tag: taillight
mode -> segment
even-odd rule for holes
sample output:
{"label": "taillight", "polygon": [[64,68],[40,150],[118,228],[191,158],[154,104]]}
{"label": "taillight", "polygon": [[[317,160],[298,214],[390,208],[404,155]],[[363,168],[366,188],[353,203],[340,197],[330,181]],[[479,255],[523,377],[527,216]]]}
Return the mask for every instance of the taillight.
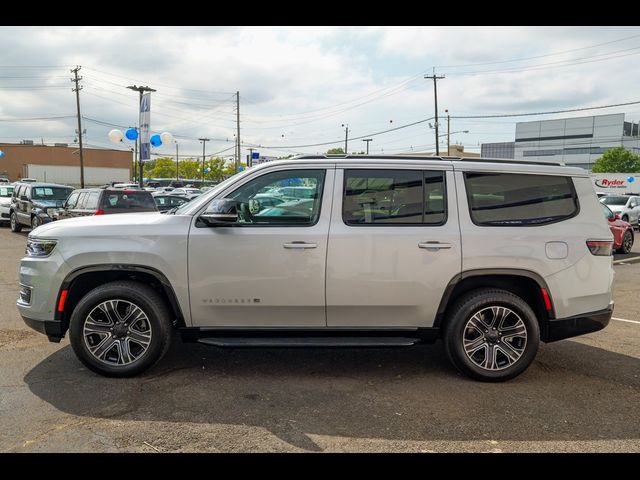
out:
{"label": "taillight", "polygon": [[613,241],[588,240],[587,239],[586,244],[591,253],[592,254],[598,256],[608,256],[612,255],[613,249]]}
{"label": "taillight", "polygon": [[101,209],[97,210],[96,209],[95,215],[104,215],[105,213],[105,211]]}

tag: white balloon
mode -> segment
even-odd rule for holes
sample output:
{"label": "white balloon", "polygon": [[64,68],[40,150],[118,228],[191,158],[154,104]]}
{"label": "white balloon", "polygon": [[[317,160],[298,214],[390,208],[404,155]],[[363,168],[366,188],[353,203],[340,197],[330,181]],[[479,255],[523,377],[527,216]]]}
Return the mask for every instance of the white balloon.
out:
{"label": "white balloon", "polygon": [[173,141],[173,136],[171,133],[167,132],[164,132],[160,134],[160,138],[161,138],[163,144],[168,145],[172,143]]}
{"label": "white balloon", "polygon": [[114,143],[118,143],[122,141],[124,137],[124,135],[122,131],[118,129],[114,129],[110,131],[109,130],[108,136],[110,140]]}

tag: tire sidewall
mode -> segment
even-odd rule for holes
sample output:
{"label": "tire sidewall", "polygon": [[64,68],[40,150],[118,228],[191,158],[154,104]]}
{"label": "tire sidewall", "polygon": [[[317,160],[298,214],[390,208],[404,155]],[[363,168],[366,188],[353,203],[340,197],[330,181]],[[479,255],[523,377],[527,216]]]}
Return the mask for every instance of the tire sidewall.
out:
{"label": "tire sidewall", "polygon": [[[631,250],[633,245],[633,234],[628,230],[624,233],[623,237],[621,251],[622,253],[626,254],[630,253]],[[632,242],[631,246],[628,250],[625,245],[625,240],[627,236],[631,236],[632,238]]]}
{"label": "tire sidewall", "polygon": [[[106,285],[95,289],[81,299],[75,308],[71,316],[69,329],[70,341],[75,353],[85,366],[98,373],[108,376],[133,376],[147,369],[157,362],[164,354],[171,331],[165,310],[154,303],[153,299],[136,290],[126,288],[116,285]],[[99,304],[110,299],[119,299],[128,301],[138,306],[146,315],[151,325],[152,333],[151,341],[147,350],[141,358],[126,366],[114,366],[103,363],[96,359],[89,351],[83,336],[83,327],[89,313]]]}
{"label": "tire sidewall", "polygon": [[19,232],[21,229],[21,227],[18,220],[17,214],[14,212],[12,212],[10,218],[10,227],[12,232]]}
{"label": "tire sidewall", "polygon": [[[447,350],[452,361],[461,371],[475,379],[490,382],[497,382],[511,379],[519,375],[528,368],[536,356],[539,345],[540,331],[537,319],[534,313],[527,303],[514,295],[506,295],[495,292],[488,292],[484,295],[469,297],[457,311],[457,315],[449,320],[445,336]],[[474,314],[483,309],[492,306],[507,307],[520,316],[527,330],[527,341],[524,353],[515,364],[502,370],[492,371],[481,368],[471,361],[464,350],[463,343],[463,334],[466,323]]]}

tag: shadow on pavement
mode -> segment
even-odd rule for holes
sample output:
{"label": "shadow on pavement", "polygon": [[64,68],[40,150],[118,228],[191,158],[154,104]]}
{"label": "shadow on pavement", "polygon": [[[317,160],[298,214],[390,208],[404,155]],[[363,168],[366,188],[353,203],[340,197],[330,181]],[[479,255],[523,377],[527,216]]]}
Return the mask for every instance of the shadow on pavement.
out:
{"label": "shadow on pavement", "polygon": [[471,381],[457,373],[448,363],[442,344],[396,349],[218,349],[176,342],[161,363],[143,376],[130,379],[112,379],[101,377],[81,367],[69,346],[62,348],[34,367],[24,378],[31,392],[61,411],[79,416],[170,422],[251,425],[263,427],[291,445],[311,451],[320,449],[306,434],[397,440],[575,440],[637,438],[640,430],[640,360],[572,341],[542,346],[535,363],[519,378],[503,384],[488,384]]}

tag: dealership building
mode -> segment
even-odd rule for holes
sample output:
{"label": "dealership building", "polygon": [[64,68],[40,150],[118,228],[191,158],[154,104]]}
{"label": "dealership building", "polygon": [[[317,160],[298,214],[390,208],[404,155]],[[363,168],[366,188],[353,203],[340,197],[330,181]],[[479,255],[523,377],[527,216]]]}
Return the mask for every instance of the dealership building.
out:
{"label": "dealership building", "polygon": [[[4,154],[0,159],[0,177],[8,178],[11,182],[20,180],[24,178],[31,178],[43,182],[58,183],[76,186],[80,186],[80,168],[79,147],[65,144],[46,145],[36,144],[26,140],[18,144],[6,144],[0,143],[0,149]],[[133,156],[132,152],[110,149],[83,148],[84,177],[86,186],[94,186],[101,185],[115,181],[126,182],[132,178],[131,172]]]}
{"label": "dealership building", "polygon": [[560,163],[569,166],[576,166],[590,170],[597,159],[609,149],[622,146],[636,153],[640,153],[639,123],[625,121],[625,113],[614,114],[516,123],[515,142],[482,144],[482,156],[497,158],[510,158],[523,161]]}

